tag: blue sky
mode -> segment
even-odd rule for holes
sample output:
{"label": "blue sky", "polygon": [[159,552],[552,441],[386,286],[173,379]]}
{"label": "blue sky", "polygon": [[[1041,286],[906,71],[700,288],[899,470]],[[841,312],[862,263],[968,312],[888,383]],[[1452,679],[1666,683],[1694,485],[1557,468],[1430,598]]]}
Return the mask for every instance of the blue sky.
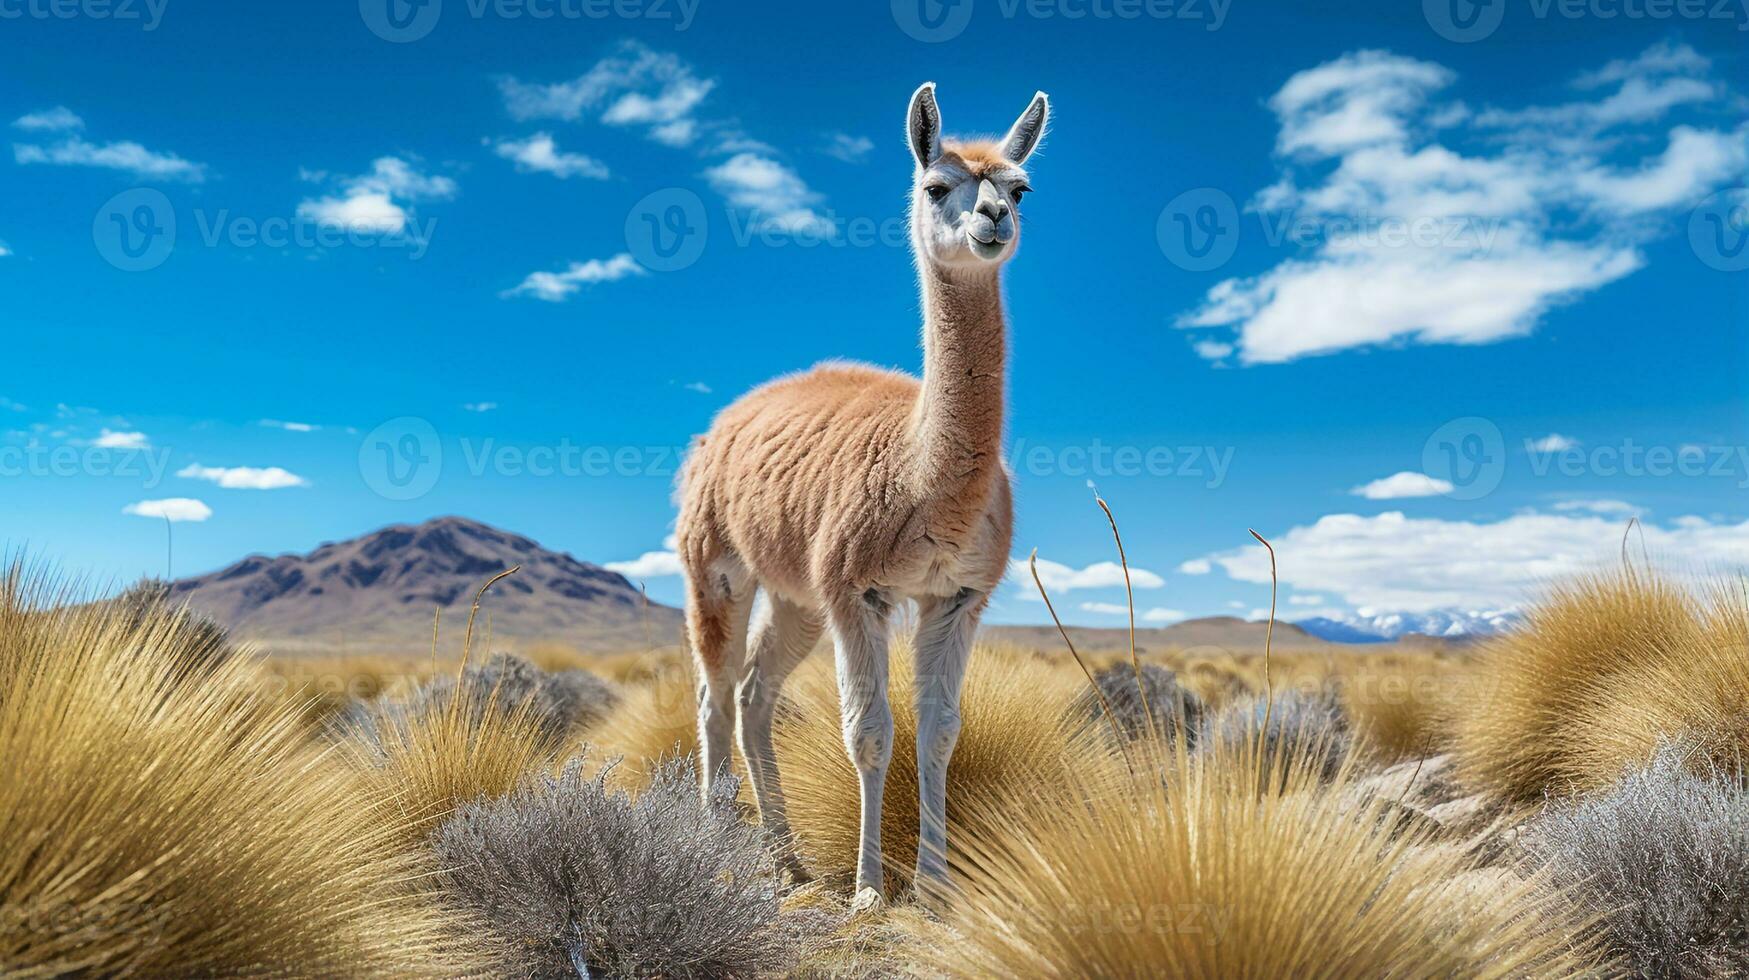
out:
{"label": "blue sky", "polygon": [[[175,518],[175,573],[207,571],[252,552],[300,551],[392,522],[463,513],[637,575],[659,600],[679,601],[665,539],[677,453],[734,396],[767,378],[837,356],[914,369],[919,362],[916,289],[902,224],[910,173],[901,120],[912,89],[935,79],[949,132],[1001,132],[1039,88],[1053,96],[1053,131],[1034,162],[1025,247],[1006,273],[1012,332],[1010,457],[1017,474],[1017,558],[1037,546],[1066,619],[1118,626],[1110,540],[1089,483],[1117,509],[1151,623],[1267,605],[1267,569],[1246,528],[1273,538],[1293,615],[1512,609],[1548,581],[1614,555],[1632,515],[1656,556],[1709,572],[1749,562],[1749,336],[1745,332],[1746,12],[1738,6],[1496,0],[1487,5],[970,0],[857,4],[443,0],[433,5],[0,2],[5,204],[0,210],[0,540],[104,581],[164,570],[166,512]],[[1018,579],[997,598],[993,620],[1040,622],[1043,610]]]}

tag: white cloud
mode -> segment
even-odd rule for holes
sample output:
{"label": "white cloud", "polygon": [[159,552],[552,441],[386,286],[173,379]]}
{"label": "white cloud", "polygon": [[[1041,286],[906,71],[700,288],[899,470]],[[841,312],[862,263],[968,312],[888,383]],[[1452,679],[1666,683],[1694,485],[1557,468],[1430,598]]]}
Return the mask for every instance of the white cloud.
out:
{"label": "white cloud", "polygon": [[1083,611],[1106,615],[1122,615],[1127,616],[1129,609],[1128,605],[1106,602],[1096,602],[1091,601],[1080,603],[1078,608]]}
{"label": "white cloud", "polygon": [[205,166],[184,159],[172,153],[154,152],[135,142],[125,141],[93,143],[78,136],[68,136],[51,145],[13,144],[15,162],[22,165],[35,164],[94,167],[124,171],[137,177],[198,183],[205,179]]}
{"label": "white cloud", "polygon": [[[425,174],[409,162],[398,157],[386,156],[374,160],[370,173],[341,179],[339,194],[303,200],[297,208],[298,218],[318,224],[364,234],[399,234],[406,230],[410,215],[404,203],[452,199],[458,191],[457,182],[446,176]],[[326,182],[330,178],[326,172],[302,170],[299,176],[314,182]]]}
{"label": "white cloud", "polygon": [[1582,512],[1611,517],[1624,518],[1643,515],[1646,511],[1642,508],[1624,501],[1607,499],[1573,500],[1559,502],[1553,505],[1554,510],[1560,512]]}
{"label": "white cloud", "polygon": [[[1121,587],[1125,584],[1122,566],[1114,561],[1097,562],[1080,569],[1044,559],[1037,559],[1038,575],[1047,590],[1053,594],[1081,589]],[[1166,584],[1160,576],[1150,571],[1132,566],[1130,572],[1132,587],[1139,589],[1162,588]],[[1028,560],[1012,559],[1010,566],[1010,575],[1023,584],[1023,590],[1034,590]]]}
{"label": "white cloud", "polygon": [[210,467],[192,464],[178,471],[176,475],[181,478],[202,480],[226,489],[243,489],[266,490],[307,486],[307,480],[280,467]]}
{"label": "white cloud", "polygon": [[705,175],[715,189],[733,206],[751,211],[758,226],[769,227],[792,233],[830,234],[832,223],[811,208],[820,199],[792,169],[777,161],[753,152],[743,152],[705,171]]}
{"label": "white cloud", "polygon": [[619,253],[606,260],[592,259],[585,262],[574,262],[565,270],[557,273],[541,271],[533,272],[518,286],[503,293],[505,297],[527,295],[549,302],[563,302],[585,285],[616,281],[629,277],[647,275],[646,271],[627,253]]}
{"label": "white cloud", "polygon": [[829,134],[827,142],[820,152],[849,163],[859,163],[865,160],[876,144],[866,136],[852,135],[841,132]]}
{"label": "white cloud", "polygon": [[[1584,98],[1564,106],[1472,112],[1461,103],[1438,98],[1457,76],[1437,64],[1377,51],[1355,52],[1292,76],[1269,102],[1278,119],[1283,175],[1249,202],[1246,226],[1291,231],[1306,244],[1301,254],[1257,275],[1225,279],[1210,289],[1200,305],[1176,318],[1180,328],[1229,328],[1243,364],[1276,363],[1358,347],[1395,344],[1485,344],[1528,334],[1549,311],[1633,273],[1645,263],[1640,245],[1679,228],[1678,211],[1740,175],[1749,161],[1749,123],[1727,131],[1679,125],[1662,134],[1643,127],[1688,104],[1710,112],[1728,100],[1724,87],[1704,78],[1707,62],[1685,47],[1664,45],[1579,79]],[[1604,139],[1603,129],[1638,126],[1631,139]]]}
{"label": "white cloud", "polygon": [[406,227],[408,216],[406,210],[396,204],[386,195],[378,193],[358,193],[342,197],[325,197],[305,200],[298,205],[297,214],[300,219],[321,225],[364,233],[398,234]]}
{"label": "white cloud", "polygon": [[134,431],[117,431],[104,428],[97,439],[91,444],[97,448],[128,450],[142,450],[150,448],[150,442],[145,433]]}
{"label": "white cloud", "polygon": [[41,132],[55,132],[82,129],[85,123],[79,116],[64,106],[57,106],[50,109],[42,110],[24,115],[13,121],[12,126],[28,131]]}
{"label": "white cloud", "polygon": [[714,80],[699,78],[690,65],[675,55],[655,51],[635,41],[625,41],[614,55],[601,60],[576,79],[552,84],[534,84],[508,76],[498,81],[507,111],[518,120],[549,119],[575,121],[592,114],[605,124],[616,126],[643,126],[650,138],[668,145],[686,145],[695,138],[700,126],[693,113],[716,86]]}
{"label": "white cloud", "polygon": [[1579,440],[1557,433],[1551,433],[1538,439],[1526,440],[1525,444],[1527,451],[1542,453],[1560,453],[1580,446]]}
{"label": "white cloud", "polygon": [[1325,598],[1320,595],[1293,595],[1288,598],[1289,605],[1306,606],[1320,606],[1325,604]]}
{"label": "white cloud", "polygon": [[268,419],[264,419],[259,422],[261,426],[280,429],[293,432],[306,433],[318,430],[319,426],[307,423]]}
{"label": "white cloud", "polygon": [[547,173],[562,179],[576,176],[594,179],[607,179],[611,174],[604,163],[582,154],[560,151],[550,133],[540,132],[521,140],[499,140],[494,148],[497,155],[514,162],[518,171]]}
{"label": "white cloud", "polygon": [[637,580],[680,575],[683,571],[677,555],[673,550],[647,552],[633,560],[606,563],[604,567],[633,580]]}
{"label": "white cloud", "polygon": [[4,241],[0,241],[0,257],[7,257],[12,255],[13,253]]}
{"label": "white cloud", "polygon": [[1373,500],[1384,500],[1436,496],[1451,493],[1454,487],[1450,482],[1428,476],[1422,473],[1405,471],[1353,488],[1349,493]]}
{"label": "white cloud", "polygon": [[1206,360],[1215,361],[1221,361],[1234,353],[1235,349],[1234,345],[1224,342],[1204,339],[1193,342],[1193,349],[1198,356]]}
{"label": "white cloud", "polygon": [[[717,85],[715,80],[701,77],[692,66],[674,54],[655,51],[636,41],[627,41],[575,79],[549,84],[530,83],[510,76],[499,79],[499,89],[508,113],[517,120],[553,119],[572,122],[591,117],[608,126],[640,128],[650,140],[673,147],[700,145],[704,156],[731,155],[729,159],[710,168],[705,176],[734,206],[758,211],[756,230],[825,236],[833,232],[833,225],[812,208],[820,199],[792,169],[778,161],[775,148],[745,133],[733,118],[705,118],[698,113]],[[844,137],[848,142],[828,146],[852,153],[858,145],[855,137]]]}
{"label": "white cloud", "polygon": [[1632,59],[1619,59],[1594,72],[1583,73],[1572,82],[1575,89],[1588,92],[1614,84],[1618,90],[1597,101],[1577,101],[1555,106],[1540,106],[1517,110],[1490,109],[1476,115],[1476,124],[1489,127],[1559,129],[1596,132],[1619,124],[1654,121],[1678,105],[1712,100],[1722,89],[1705,78],[1711,69],[1710,61],[1687,46],[1665,42],[1653,46]]}
{"label": "white cloud", "polygon": [[498,403],[489,401],[483,401],[479,402],[464,403],[461,407],[466,411],[476,413],[487,413],[495,410],[500,407]]}
{"label": "white cloud", "polygon": [[1204,559],[1192,559],[1181,563],[1177,569],[1180,573],[1188,575],[1206,575],[1213,569],[1211,563]]}
{"label": "white cloud", "polygon": [[1147,610],[1141,617],[1144,621],[1160,623],[1176,622],[1187,618],[1187,613],[1181,610],[1159,607],[1155,607]]}
{"label": "white cloud", "polygon": [[683,387],[688,390],[701,394],[711,394],[713,389],[707,383],[695,381],[684,384]]}
{"label": "white cloud", "polygon": [[154,500],[145,500],[130,504],[123,508],[123,512],[127,514],[176,522],[202,522],[211,517],[213,512],[205,503],[197,499],[187,498],[167,498]]}
{"label": "white cloud", "polygon": [[[1333,514],[1270,536],[1278,554],[1280,582],[1296,590],[1334,593],[1365,616],[1381,611],[1420,613],[1450,609],[1513,610],[1532,600],[1554,583],[1619,562],[1622,530],[1619,520],[1593,515],[1523,513],[1492,522],[1409,518],[1398,511],[1377,515]],[[1710,573],[1749,567],[1749,521],[1733,524],[1688,515],[1665,526],[1643,523],[1648,553],[1684,568]],[[1267,585],[1270,580],[1269,560],[1262,546],[1249,546],[1208,556],[1236,580]]]}

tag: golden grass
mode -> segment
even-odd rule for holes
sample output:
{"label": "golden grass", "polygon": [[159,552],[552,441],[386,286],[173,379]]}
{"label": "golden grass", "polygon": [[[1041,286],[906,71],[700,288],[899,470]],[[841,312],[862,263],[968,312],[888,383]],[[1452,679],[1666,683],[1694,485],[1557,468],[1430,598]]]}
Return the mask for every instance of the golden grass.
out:
{"label": "golden grass", "polygon": [[[620,759],[609,775],[609,783],[633,794],[643,788],[662,761],[698,752],[696,682],[687,662],[670,663],[664,669],[626,689],[621,704],[590,732],[588,741],[599,750],[595,755],[605,760]],[[737,771],[744,772],[744,766],[737,762]]]}
{"label": "golden grass", "polygon": [[406,692],[431,678],[435,668],[429,658],[370,654],[366,655],[335,655],[311,657],[275,656],[262,659],[261,693],[272,702],[298,706],[310,731],[319,731],[355,701],[369,701]]}
{"label": "golden grass", "polygon": [[465,706],[470,699],[490,700],[493,694],[464,683],[456,697],[438,704],[427,703],[395,715],[379,715],[374,744],[355,736],[345,741],[346,751],[358,772],[397,808],[395,824],[421,840],[460,804],[508,794],[532,773],[549,771],[562,759],[564,744],[545,733],[539,719],[526,709],[470,711]]}
{"label": "golden grass", "polygon": [[[1064,801],[1071,774],[1089,757],[1104,755],[1103,746],[1084,746],[1069,736],[1064,715],[1087,681],[1029,655],[980,648],[972,655],[962,694],[963,729],[948,771],[949,861],[957,861],[954,841],[1001,817],[1002,803],[1041,799]],[[774,743],[798,851],[810,870],[837,884],[853,877],[860,835],[858,779],[844,748],[833,670],[827,658],[814,658],[797,671],[784,690],[795,703],[794,711],[780,711],[774,730]],[[884,788],[882,836],[888,895],[906,887],[914,873],[919,825],[912,662],[909,649],[898,644],[891,657],[890,700],[894,717],[894,749]],[[984,809],[970,814],[962,803],[974,798],[986,801]]]}
{"label": "golden grass", "polygon": [[1325,788],[1303,754],[1284,753],[1271,773],[1260,772],[1253,742],[1242,741],[1227,751],[1149,759],[1136,779],[1111,766],[1082,768],[1074,777],[1081,803],[1064,807],[1058,799],[976,795],[961,804],[984,816],[955,842],[968,852],[961,887],[947,921],[949,931],[919,930],[913,953],[919,972],[950,977],[1135,977],[1562,976],[1597,966],[1579,946],[1578,931],[1549,906],[1537,882],[1484,874],[1477,888],[1462,848],[1434,848],[1414,833],[1398,833],[1387,815],[1390,801],[1348,792],[1349,773]]}
{"label": "golden grass", "polygon": [[1699,597],[1670,581],[1642,571],[1624,571],[1583,579],[1558,589],[1532,611],[1522,629],[1486,644],[1459,719],[1457,741],[1461,775],[1468,782],[1505,799],[1534,803],[1546,793],[1564,794],[1607,786],[1627,769],[1647,762],[1661,740],[1685,740],[1723,769],[1738,770],[1749,751],[1749,597],[1741,583],[1717,588],[1711,596]]}
{"label": "golden grass", "polygon": [[189,622],[180,615],[158,610],[131,627],[111,604],[77,604],[75,593],[13,565],[0,586],[0,887],[0,975],[19,978],[76,975],[423,976],[469,970],[451,940],[458,928],[415,883],[428,869],[418,856],[394,846],[402,831],[394,809],[306,737],[299,708],[262,697],[252,656],[231,657],[194,676],[188,673]]}
{"label": "golden grass", "polygon": [[1449,748],[1456,717],[1473,675],[1465,661],[1422,653],[1410,655],[1393,653],[1351,663],[1332,676],[1352,726],[1379,760],[1393,762],[1436,754]]}

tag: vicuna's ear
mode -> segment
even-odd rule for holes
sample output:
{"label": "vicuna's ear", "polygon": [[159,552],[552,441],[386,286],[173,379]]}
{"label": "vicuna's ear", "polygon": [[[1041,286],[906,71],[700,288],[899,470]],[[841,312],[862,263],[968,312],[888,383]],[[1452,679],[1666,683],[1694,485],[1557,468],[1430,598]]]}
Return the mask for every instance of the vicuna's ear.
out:
{"label": "vicuna's ear", "polygon": [[910,103],[907,119],[907,135],[909,145],[920,166],[927,167],[941,155],[941,119],[935,96],[935,82],[926,82],[915,91]]}
{"label": "vicuna's ear", "polygon": [[1029,105],[1016,121],[1003,141],[1003,153],[1006,158],[1017,164],[1023,163],[1034,151],[1045,134],[1049,113],[1048,97],[1044,92],[1037,92]]}

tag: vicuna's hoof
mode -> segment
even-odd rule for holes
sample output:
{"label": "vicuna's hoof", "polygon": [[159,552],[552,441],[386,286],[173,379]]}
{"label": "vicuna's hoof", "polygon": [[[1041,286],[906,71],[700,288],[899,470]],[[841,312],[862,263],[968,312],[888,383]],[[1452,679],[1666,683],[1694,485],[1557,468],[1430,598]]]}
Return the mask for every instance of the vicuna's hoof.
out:
{"label": "vicuna's hoof", "polygon": [[879,913],[885,908],[885,901],[878,890],[864,887],[858,891],[851,905],[851,916],[857,917]]}

